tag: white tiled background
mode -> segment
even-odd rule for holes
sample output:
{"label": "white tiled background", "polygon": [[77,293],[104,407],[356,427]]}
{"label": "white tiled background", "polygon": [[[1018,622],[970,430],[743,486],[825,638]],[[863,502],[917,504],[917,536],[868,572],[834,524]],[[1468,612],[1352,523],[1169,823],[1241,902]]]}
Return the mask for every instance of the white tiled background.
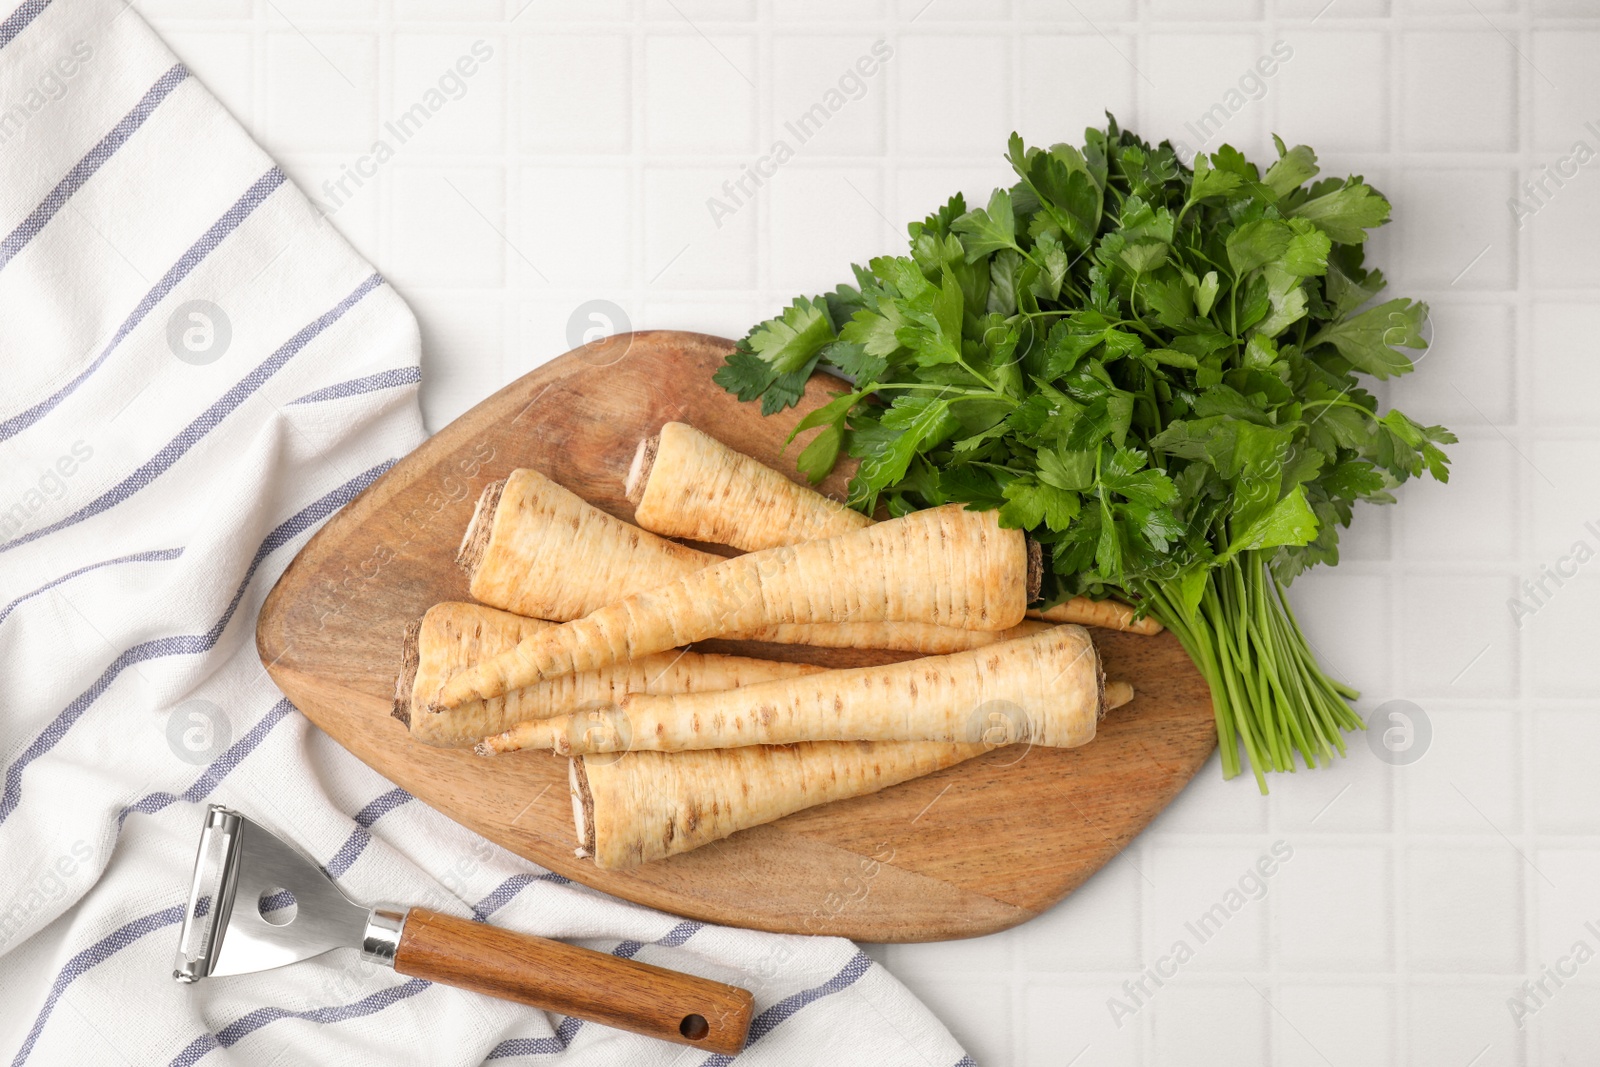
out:
{"label": "white tiled background", "polygon": [[[1581,0],[1165,0],[788,2],[747,0],[145,0],[141,7],[191,67],[316,197],[479,39],[494,50],[454,99],[337,205],[333,220],[413,304],[424,327],[424,412],[436,428],[508,380],[568,348],[574,310],[593,297],[613,300],[637,327],[682,327],[736,336],[789,298],[846,280],[849,261],[902,247],[903,225],[960,187],[971,197],[1009,179],[1000,152],[1013,127],[1035,143],[1074,139],[1107,108],[1146,137],[1197,140],[1185,130],[1279,40],[1294,52],[1220,134],[1260,158],[1272,132],[1317,148],[1327,173],[1363,172],[1393,199],[1395,220],[1371,245],[1393,288],[1433,304],[1436,347],[1390,399],[1461,434],[1452,484],[1409,487],[1399,508],[1361,512],[1342,565],[1296,584],[1299,611],[1328,667],[1365,691],[1364,711],[1401,697],[1423,706],[1434,727],[1430,750],[1410,767],[1382,764],[1360,739],[1339,767],[1276,780],[1270,799],[1209,769],[1128,852],[1047,916],[1010,933],[968,942],[871,949],[933,1006],[982,1064],[1493,1065],[1600,1062],[1600,958],[1588,962],[1518,1027],[1506,1001],[1581,943],[1600,953],[1600,865],[1599,562],[1587,564],[1519,629],[1506,600],[1580,541],[1600,550],[1600,255],[1600,159],[1582,168],[1519,228],[1505,201],[1580,140],[1600,151],[1600,4]],[[894,56],[748,203],[716,226],[706,205],[881,37]],[[1206,945],[1185,930],[1279,840],[1294,855]],[[1107,1001],[1182,938],[1195,956],[1119,1028]]]}

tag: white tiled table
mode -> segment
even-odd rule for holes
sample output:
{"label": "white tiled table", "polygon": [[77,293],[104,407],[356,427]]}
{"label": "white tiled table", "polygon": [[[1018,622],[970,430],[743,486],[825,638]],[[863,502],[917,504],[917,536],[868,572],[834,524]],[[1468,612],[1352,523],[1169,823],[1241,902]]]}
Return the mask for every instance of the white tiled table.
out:
{"label": "white tiled table", "polygon": [[[424,328],[425,414],[436,428],[512,377],[566,349],[573,311],[592,297],[615,301],[635,326],[689,328],[735,336],[790,297],[845,280],[848,262],[902,247],[902,226],[960,187],[971,197],[1009,179],[1000,152],[1013,127],[1035,143],[1074,138],[1107,107],[1143,135],[1197,141],[1187,130],[1281,40],[1292,52],[1224,124],[1219,136],[1263,156],[1271,130],[1317,148],[1327,172],[1361,171],[1392,197],[1397,221],[1372,243],[1395,291],[1431,302],[1438,342],[1415,377],[1388,390],[1394,402],[1460,433],[1452,484],[1408,487],[1400,510],[1362,512],[1341,566],[1295,585],[1300,612],[1328,666],[1367,692],[1364,711],[1397,697],[1421,704],[1433,722],[1432,748],[1413,766],[1386,766],[1357,737],[1352,757],[1333,769],[1276,780],[1270,799],[1209,769],[1130,850],[1059,908],[1019,930],[970,942],[871,950],[933,1005],[982,1064],[1472,1065],[1600,1062],[1600,958],[1587,963],[1518,1028],[1506,1001],[1582,943],[1600,952],[1600,707],[1600,563],[1586,564],[1518,628],[1506,600],[1581,543],[1600,551],[1600,254],[1600,160],[1584,166],[1519,228],[1506,200],[1580,140],[1600,151],[1600,4],[1573,0],[1172,0],[780,2],[767,0],[301,0],[145,0],[140,9],[414,306]],[[715,225],[707,205],[881,38],[894,54],[754,196]],[[447,90],[421,130],[374,166],[360,158],[480,40],[493,53]],[[1293,854],[1204,945],[1188,929],[1278,841]],[[1183,939],[1194,957],[1130,1016],[1109,1003]]]}

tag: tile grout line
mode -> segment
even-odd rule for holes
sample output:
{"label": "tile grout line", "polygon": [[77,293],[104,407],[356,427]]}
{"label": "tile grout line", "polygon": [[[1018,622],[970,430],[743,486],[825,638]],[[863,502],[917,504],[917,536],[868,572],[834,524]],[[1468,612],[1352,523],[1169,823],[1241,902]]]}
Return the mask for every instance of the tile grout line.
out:
{"label": "tile grout line", "polygon": [[[371,124],[372,135],[376,138],[382,129],[385,115],[391,113],[394,96],[393,81],[397,77],[392,22],[392,0],[380,0],[377,9],[375,32],[371,36],[376,84],[372,105]],[[376,262],[388,262],[393,250],[393,234],[396,222],[392,199],[385,204],[384,186],[388,184],[386,173],[377,180],[376,231],[373,238]],[[419,348],[419,364],[424,355]]]}
{"label": "tile grout line", "polygon": [[640,0],[628,0],[627,7],[631,16],[625,41],[629,54],[630,66],[627,74],[630,103],[627,155],[633,213],[631,238],[633,263],[630,278],[631,305],[630,318],[638,317],[643,325],[645,304],[648,297],[649,251],[646,226],[648,176],[644,143],[646,138],[645,89],[647,66],[647,43],[634,7]]}
{"label": "tile grout line", "polygon": [[[508,19],[516,16],[505,0],[501,0],[501,9],[494,28],[495,57],[502,66],[500,84],[500,169],[505,176],[503,184],[504,222],[508,234],[525,243],[530,227],[520,193],[526,185],[527,170],[518,163],[519,133],[513,118],[517,113],[515,103],[519,96],[520,48],[514,46],[514,28]],[[499,381],[508,382],[514,378],[514,368],[508,365],[508,354],[518,351],[516,340],[520,335],[524,286],[505,285],[500,295],[500,349],[496,362],[500,370]]]}
{"label": "tile grout line", "polygon": [[[1406,30],[1491,33],[1470,11],[1435,15],[1398,16],[1391,14],[1326,18],[1315,27],[1337,26],[1340,31],[1383,30],[1392,26]],[[1268,15],[1249,18],[1179,19],[1148,15],[1137,19],[1099,20],[1096,24],[1109,33],[1130,33],[1155,24],[1159,32],[1201,35],[1259,32]],[[696,36],[675,13],[656,16],[625,15],[612,18],[557,18],[549,23],[551,33],[571,35],[616,31],[618,26],[631,23],[657,36]],[[898,20],[898,15],[791,19],[784,24],[797,32],[834,34],[861,27],[863,22],[878,23]],[[324,33],[352,33],[372,24],[368,16],[329,17],[306,14],[295,18],[296,24]],[[485,19],[408,16],[395,21],[450,34],[483,25]],[[144,15],[149,22],[180,31],[202,30],[224,24],[223,16]],[[1014,19],[1010,15],[995,18],[946,20],[945,26],[960,28],[955,32],[1006,33],[1013,27]],[[1539,29],[1595,30],[1594,16],[1533,15]],[[715,33],[726,33],[757,24],[758,18],[721,18],[702,16],[695,20]],[[1072,15],[1059,17],[1031,17],[1025,21],[1030,28],[1051,33],[1082,23]],[[1313,15],[1293,16],[1279,14],[1277,18],[1297,30],[1312,26]],[[943,31],[932,30],[938,19],[918,23],[914,33],[930,36]],[[514,15],[525,4],[509,0],[504,10]],[[1489,11],[1487,15],[1508,19],[1512,13]]]}
{"label": "tile grout line", "polygon": [[[1531,229],[1522,226],[1515,233],[1515,279],[1516,285],[1512,413],[1517,441],[1532,450],[1524,432],[1532,373],[1526,356],[1532,352]],[[1512,635],[1519,750],[1513,763],[1518,779],[1518,841],[1524,855],[1535,855],[1528,797],[1532,786],[1528,764],[1534,741],[1534,719],[1528,697],[1527,651],[1517,630]],[[1527,63],[1518,62],[1517,165],[1510,180],[1514,196],[1518,180],[1530,171],[1533,147],[1534,74]],[[1533,488],[1525,466],[1517,463],[1513,489],[1518,518],[1514,531],[1511,558],[1519,562],[1533,553]],[[1538,887],[1528,863],[1518,866],[1520,886],[1520,963],[1524,971],[1535,954],[1534,935],[1539,926],[1537,913]],[[1524,55],[1533,54],[1531,7],[1526,0],[1519,4],[1518,41]],[[1512,1058],[1523,1065],[1529,1061],[1527,1029],[1520,1027],[1513,1039]],[[1516,566],[1508,583],[1514,587]]]}
{"label": "tile grout line", "polygon": [[[1405,879],[1405,857],[1410,848],[1410,793],[1402,775],[1388,775],[1388,790],[1390,841],[1387,851],[1390,868],[1388,874],[1391,922],[1390,965],[1395,991],[1395,1017],[1391,1022],[1390,1049],[1398,1052],[1397,1060],[1410,1065],[1410,1049],[1394,1050],[1401,1034],[1409,1033],[1411,987],[1409,971],[1410,953],[1410,928],[1407,920],[1410,895]],[[1386,589],[1390,639],[1387,643],[1390,693],[1399,690],[1402,677],[1401,656],[1393,635],[1403,632],[1406,574],[1400,561],[1405,540],[1405,518],[1392,516],[1387,530],[1388,542]],[[1385,148],[1392,155],[1403,142],[1401,125],[1405,96],[1402,29],[1398,29],[1391,0],[1385,36],[1388,89],[1386,113]],[[1403,233],[1398,240],[1398,258],[1404,263],[1407,239]],[[1404,173],[1404,164],[1394,164]]]}
{"label": "tile grout line", "polygon": [[[758,10],[758,35],[755,42],[755,50],[760,69],[757,74],[754,145],[756,153],[762,152],[775,141],[777,97],[773,73],[773,56],[772,25],[774,13],[770,3],[760,3]],[[756,211],[756,288],[759,293],[773,290],[772,252],[774,247],[773,234],[774,219],[771,206],[778,175],[774,174],[765,190],[766,195],[759,196],[753,206]],[[776,301],[763,308],[758,307],[757,314],[763,314],[769,309],[775,313],[779,309]]]}

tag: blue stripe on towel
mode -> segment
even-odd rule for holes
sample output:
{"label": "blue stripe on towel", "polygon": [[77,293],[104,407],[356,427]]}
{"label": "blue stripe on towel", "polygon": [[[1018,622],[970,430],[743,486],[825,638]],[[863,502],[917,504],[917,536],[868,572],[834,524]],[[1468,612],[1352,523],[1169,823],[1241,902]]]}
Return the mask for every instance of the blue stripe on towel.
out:
{"label": "blue stripe on towel", "polygon": [[[873,965],[872,959],[864,953],[858,951],[839,973],[827,982],[787,997],[758,1014],[752,1022],[745,1048],[755,1043],[785,1021],[810,1004],[845,989],[861,978]],[[733,1057],[718,1052],[702,1062],[701,1067],[724,1067],[733,1062]]]}
{"label": "blue stripe on towel", "polygon": [[213,1034],[208,1032],[195,1039],[171,1061],[171,1067],[190,1067],[215,1049],[229,1047],[270,1023],[286,1018],[299,1019],[319,1024],[334,1023],[377,1013],[396,1003],[426,990],[432,983],[414,978],[402,984],[377,991],[354,1003],[296,1011],[275,1007],[262,1008],[251,1012]]}
{"label": "blue stripe on towel", "polygon": [[510,877],[473,908],[473,918],[477,921],[484,922],[496,911],[503,907],[529,884],[541,881],[570,886],[571,880],[553,872],[545,872],[537,875],[520,874]]}
{"label": "blue stripe on towel", "polygon": [[0,622],[4,622],[17,606],[74,578],[86,573],[109,566],[132,562],[152,562],[172,560],[180,557],[185,549],[175,548],[134,553],[84,566],[69,572],[17,598],[0,608]]}
{"label": "blue stripe on towel", "polygon": [[4,269],[20,250],[43,229],[61,208],[138,129],[175,87],[190,75],[180,62],[162,74],[140,100],[57,184],[44,199],[0,244],[0,270]]}
{"label": "blue stripe on towel", "polygon": [[[705,925],[694,920],[685,920],[677,925],[665,935],[653,943],[659,945],[679,947]],[[645,943],[632,940],[622,941],[612,952],[613,955],[631,959],[643,948]]]}
{"label": "blue stripe on towel", "polygon": [[293,709],[292,704],[285,698],[279,700],[247,734],[232,745],[205,769],[194,783],[180,795],[163,792],[151,793],[124,807],[118,815],[118,831],[131,813],[154,814],[181,800],[188,803],[196,803],[209,795],[227,774],[237,767]]}
{"label": "blue stripe on towel", "polygon": [[415,365],[388,370],[338,383],[309,393],[290,402],[289,406],[314,403],[368,393],[420,382],[420,368]]}
{"label": "blue stripe on towel", "polygon": [[27,0],[0,24],[0,49],[5,48],[50,4],[52,0]]}
{"label": "blue stripe on towel", "polygon": [[8,439],[26,429],[52,410],[93,374],[142,320],[275,190],[285,182],[285,174],[275,165],[250,186],[232,206],[192,245],[145,295],[94,360],[70,381],[48,397],[0,423],[0,442]]}
{"label": "blue stripe on towel", "polygon": [[324,869],[330,878],[338,878],[348,871],[371,841],[370,828],[379,818],[414,799],[412,795],[400,788],[396,787],[380,795],[353,816],[357,825]]}

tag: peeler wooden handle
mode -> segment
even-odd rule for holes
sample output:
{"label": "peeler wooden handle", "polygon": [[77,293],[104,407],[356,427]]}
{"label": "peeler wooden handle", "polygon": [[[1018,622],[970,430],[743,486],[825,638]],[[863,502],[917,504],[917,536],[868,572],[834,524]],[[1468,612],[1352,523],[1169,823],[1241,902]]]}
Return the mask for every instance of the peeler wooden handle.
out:
{"label": "peeler wooden handle", "polygon": [[748,990],[539,937],[513,932],[415,907],[405,916],[392,966],[398,972],[677,1043],[731,1055],[742,1050],[751,1019],[753,999]]}

